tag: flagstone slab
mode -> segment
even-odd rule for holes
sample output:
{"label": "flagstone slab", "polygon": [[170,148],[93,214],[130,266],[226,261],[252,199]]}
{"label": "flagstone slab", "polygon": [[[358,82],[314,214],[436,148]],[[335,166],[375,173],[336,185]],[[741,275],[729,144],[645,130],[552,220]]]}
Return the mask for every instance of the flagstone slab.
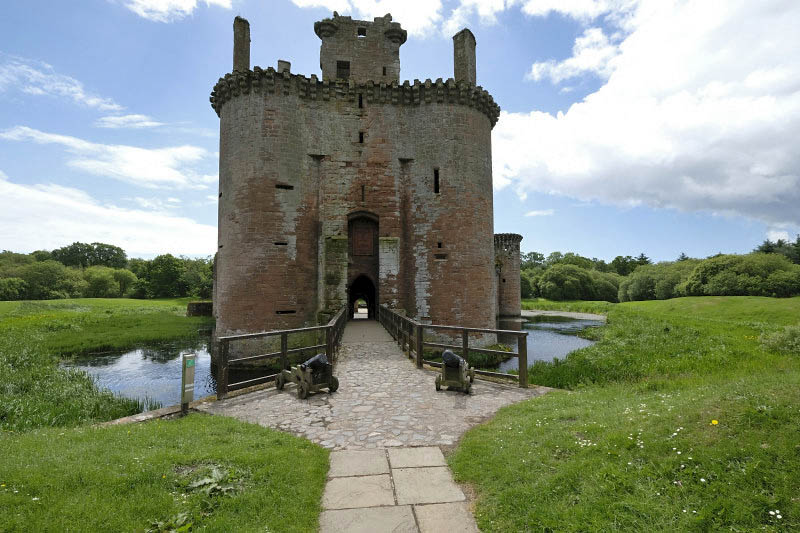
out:
{"label": "flagstone slab", "polygon": [[418,522],[420,533],[438,533],[442,532],[453,533],[478,533],[478,529],[468,505],[464,502],[457,502],[455,503],[447,503],[423,505],[415,505],[414,509]]}
{"label": "flagstone slab", "polygon": [[447,466],[445,459],[439,447],[417,447],[413,448],[388,449],[390,463],[392,468],[423,467]]}
{"label": "flagstone slab", "polygon": [[383,474],[389,474],[389,465],[384,450],[379,450],[344,450],[331,452],[330,457],[330,469],[328,475],[330,477],[344,477]]}
{"label": "flagstone slab", "polygon": [[397,498],[398,505],[410,504],[443,503],[466,500],[464,494],[452,479],[452,475],[447,467],[424,467],[422,468],[409,468],[391,469]]}
{"label": "flagstone slab", "polygon": [[396,506],[392,507],[378,507],[324,511],[320,517],[320,533],[414,533],[418,532],[411,506]]}
{"label": "flagstone slab", "polygon": [[389,474],[380,474],[382,475],[332,478],[327,482],[323,496],[323,508],[327,510],[366,507],[389,506],[395,504],[391,480]]}

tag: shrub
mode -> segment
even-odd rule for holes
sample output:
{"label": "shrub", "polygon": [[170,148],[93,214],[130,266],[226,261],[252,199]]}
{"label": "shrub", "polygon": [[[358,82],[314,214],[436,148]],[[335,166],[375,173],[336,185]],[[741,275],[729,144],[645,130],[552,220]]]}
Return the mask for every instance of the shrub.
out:
{"label": "shrub", "polygon": [[800,324],[793,326],[786,326],[783,330],[769,334],[761,334],[760,341],[762,346],[769,350],[796,355],[800,355]]}
{"label": "shrub", "polygon": [[96,298],[112,298],[120,296],[119,285],[114,277],[114,269],[103,266],[96,266],[85,269],[83,276],[87,284],[84,294],[85,297]]}
{"label": "shrub", "polygon": [[0,278],[0,301],[22,300],[27,292],[27,285],[25,281],[19,278]]}
{"label": "shrub", "polygon": [[51,260],[29,264],[19,269],[19,277],[26,281],[27,289],[25,298],[34,300],[79,297],[83,294],[86,284],[80,271],[75,269],[68,268],[59,262]]}

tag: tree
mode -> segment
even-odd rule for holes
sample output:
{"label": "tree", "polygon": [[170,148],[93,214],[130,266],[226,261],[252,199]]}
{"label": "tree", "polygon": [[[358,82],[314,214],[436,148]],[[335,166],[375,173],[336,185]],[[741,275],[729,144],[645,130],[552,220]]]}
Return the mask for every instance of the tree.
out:
{"label": "tree", "polygon": [[543,266],[545,260],[545,256],[541,253],[537,252],[529,252],[521,254],[521,270],[527,270],[532,269]]}
{"label": "tree", "polygon": [[635,269],[638,264],[634,258],[630,256],[616,256],[611,263],[611,268],[618,274],[622,276],[626,276],[631,273]]}
{"label": "tree", "polygon": [[24,298],[27,290],[27,285],[25,281],[19,278],[9,277],[11,278],[0,278],[0,301],[7,301],[20,300]]}
{"label": "tree", "polygon": [[94,266],[86,269],[83,274],[85,280],[87,284],[84,294],[85,297],[94,298],[111,298],[119,296],[119,285],[113,276],[114,270],[105,266]]}
{"label": "tree", "polygon": [[184,265],[182,260],[169,254],[160,255],[153,259],[149,266],[149,287],[153,297],[176,297],[185,294],[180,282],[185,269]]}
{"label": "tree", "polygon": [[67,266],[87,267],[100,265],[115,268],[122,268],[126,266],[127,261],[127,257],[123,249],[116,246],[97,242],[89,244],[78,242],[52,251],[52,258]]}
{"label": "tree", "polygon": [[138,278],[134,273],[126,269],[115,269],[113,272],[113,277],[118,285],[119,291],[119,296],[125,296],[132,289]]}
{"label": "tree", "polygon": [[681,252],[681,253],[677,259],[678,263],[679,262],[685,261],[691,259],[683,252]]}
{"label": "tree", "polygon": [[641,266],[650,264],[653,262],[643,253],[642,253],[636,258],[635,262],[636,260],[637,265]]}
{"label": "tree", "polygon": [[19,277],[25,281],[27,285],[26,299],[52,299],[76,297],[81,296],[86,285],[80,271],[66,267],[58,261],[48,260],[27,265],[19,270]]}

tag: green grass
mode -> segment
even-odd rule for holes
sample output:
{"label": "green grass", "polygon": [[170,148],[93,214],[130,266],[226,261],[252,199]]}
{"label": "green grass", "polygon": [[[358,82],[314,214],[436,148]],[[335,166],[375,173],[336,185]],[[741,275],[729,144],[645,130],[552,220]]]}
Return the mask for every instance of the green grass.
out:
{"label": "green grass", "polygon": [[98,390],[89,376],[83,372],[58,368],[58,361],[63,357],[80,353],[125,349],[141,343],[195,337],[199,327],[208,327],[213,321],[204,317],[185,318],[185,300],[72,299],[48,301],[0,302],[0,417],[0,429],[20,430],[46,426],[70,426],[88,422],[107,420],[133,414],[143,410],[139,401],[116,397],[111,392]]}
{"label": "green grass", "polygon": [[322,492],[328,467],[328,452],[306,440],[223,417],[194,414],[182,419],[103,428],[41,429],[19,434],[0,435],[0,448],[3,452],[0,482],[0,531],[146,531],[158,522],[164,530],[182,523],[191,523],[194,531],[316,531]]}
{"label": "green grass", "polygon": [[554,301],[540,298],[522,300],[521,304],[522,310],[558,310],[562,311],[606,314],[617,305],[606,301],[585,301],[581,300],[569,301]]}
{"label": "green grass", "polygon": [[[561,364],[535,365],[530,374],[533,383],[570,387],[573,392],[559,391],[502,409],[493,420],[468,432],[449,459],[457,480],[474,484],[478,495],[477,516],[480,527],[487,531],[794,531],[800,527],[800,356],[768,350],[758,339],[800,322],[800,298],[711,297],[617,304],[608,309],[608,325],[599,330],[598,344],[569,355]],[[780,519],[768,512],[780,510]]]}

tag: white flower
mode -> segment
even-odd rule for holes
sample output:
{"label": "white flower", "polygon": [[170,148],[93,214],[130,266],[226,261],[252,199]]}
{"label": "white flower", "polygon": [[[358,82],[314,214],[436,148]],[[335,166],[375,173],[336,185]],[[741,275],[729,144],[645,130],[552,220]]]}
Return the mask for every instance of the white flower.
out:
{"label": "white flower", "polygon": [[775,515],[775,512],[773,511],[769,511],[769,514],[773,516]]}
{"label": "white flower", "polygon": [[705,478],[701,478],[700,481],[704,483],[706,482],[706,479]]}

